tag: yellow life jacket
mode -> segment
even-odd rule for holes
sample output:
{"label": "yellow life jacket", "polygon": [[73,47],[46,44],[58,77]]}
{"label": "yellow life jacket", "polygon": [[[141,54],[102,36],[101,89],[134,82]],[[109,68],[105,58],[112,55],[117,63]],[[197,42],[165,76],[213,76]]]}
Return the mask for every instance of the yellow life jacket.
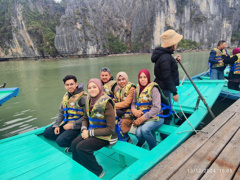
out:
{"label": "yellow life jacket", "polygon": [[[161,111],[153,118],[149,120],[158,121],[159,119],[159,117],[164,118],[171,116],[174,112],[172,109],[169,99],[169,98],[164,95],[161,89],[157,83],[153,82],[147,85],[141,93],[140,92],[140,86],[138,85],[135,91],[135,96],[137,99],[136,105],[136,109],[140,110],[145,113],[149,111],[152,107],[152,99],[151,94],[153,87],[156,87],[161,95]],[[160,113],[161,112],[163,113]]]}
{"label": "yellow life jacket", "polygon": [[107,95],[112,98],[114,97],[114,91],[113,93],[114,89],[112,92],[112,88],[117,82],[113,80],[112,80],[108,82],[103,85],[104,90]]}
{"label": "yellow life jacket", "polygon": [[[113,100],[108,96],[105,94],[101,96],[94,105],[90,114],[89,110],[90,98],[89,96],[87,97],[86,110],[89,121],[89,128],[87,129],[105,128],[106,128],[106,121],[105,114],[104,116],[106,106],[108,101],[111,103],[116,113],[116,112]],[[95,136],[95,137],[109,141],[111,141],[112,135],[113,134],[106,136]],[[113,119],[115,122],[116,123],[115,119]]]}
{"label": "yellow life jacket", "polygon": [[[129,82],[127,84],[122,90],[118,89],[117,90],[115,94],[114,92],[114,97],[116,98],[117,102],[121,102],[125,101],[125,100],[128,95],[131,88],[132,87],[136,87],[133,83]],[[133,119],[134,117],[132,113],[131,112],[131,104],[129,107],[125,108],[124,109],[124,114],[122,118],[123,119]]]}
{"label": "yellow life jacket", "polygon": [[63,97],[62,101],[62,105],[64,113],[63,115],[64,117],[64,121],[67,122],[72,123],[72,122],[77,120],[81,118],[82,115],[83,117],[83,107],[80,107],[78,104],[79,101],[82,97],[87,95],[83,90],[82,92],[72,95],[69,99],[69,94],[67,91]]}
{"label": "yellow life jacket", "polygon": [[[238,60],[233,63],[235,64],[231,65],[231,67],[230,71],[233,71],[233,74],[240,74],[240,53],[236,54],[235,54],[238,58]],[[232,55],[231,57],[233,57]]]}
{"label": "yellow life jacket", "polygon": [[[145,112],[149,111],[152,107],[152,98],[151,96],[152,88],[155,87],[159,88],[158,84],[154,82],[152,82],[148,84],[147,87],[143,88],[145,89],[140,93],[140,87],[141,86],[137,85],[135,97],[137,98],[136,109],[140,110],[145,113]],[[156,116],[151,119],[151,120],[156,121],[158,121],[160,117]]]}
{"label": "yellow life jacket", "polygon": [[[223,48],[222,52],[217,48],[212,49],[217,52],[216,53],[215,60],[218,61],[224,60],[222,58],[222,54],[226,52],[225,48],[224,50]],[[212,66],[212,68],[223,67],[225,66],[223,62],[217,62],[219,63],[214,63]]]}

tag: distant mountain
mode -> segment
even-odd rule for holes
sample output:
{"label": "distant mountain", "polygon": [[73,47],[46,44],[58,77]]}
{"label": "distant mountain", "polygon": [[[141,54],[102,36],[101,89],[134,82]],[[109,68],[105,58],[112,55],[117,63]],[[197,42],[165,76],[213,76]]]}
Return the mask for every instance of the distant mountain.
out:
{"label": "distant mountain", "polygon": [[184,36],[185,41],[182,44],[193,41],[194,47],[199,46],[203,48],[214,48],[219,40],[226,40],[228,45],[234,47],[240,45],[240,0],[130,0],[62,0],[61,3],[57,3],[53,0],[0,0],[0,57],[33,57],[37,56],[46,57],[59,55],[64,56],[100,55],[112,53],[133,52],[149,52],[155,47],[161,45],[160,34],[170,28],[174,29]]}

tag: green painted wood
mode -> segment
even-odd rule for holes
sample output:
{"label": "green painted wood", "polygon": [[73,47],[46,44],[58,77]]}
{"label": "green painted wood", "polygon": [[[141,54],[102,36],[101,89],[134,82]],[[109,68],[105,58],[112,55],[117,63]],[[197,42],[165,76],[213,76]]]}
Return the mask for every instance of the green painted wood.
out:
{"label": "green painted wood", "polygon": [[[159,162],[163,159],[181,144],[191,133],[187,132],[183,133],[177,133],[187,130],[191,130],[191,127],[186,123],[188,122],[184,122],[179,128],[176,132],[171,134],[152,150],[147,154],[140,159],[139,159],[129,167],[114,177],[113,179],[125,179],[123,180],[132,179],[138,179],[144,175],[146,173]],[[200,123],[196,120],[200,120],[198,119],[201,118],[205,117],[206,113],[206,109],[201,108],[196,111],[190,118],[189,116],[189,121],[193,123],[191,124],[195,127]]]}
{"label": "green painted wood", "polygon": [[[125,160],[125,164],[126,166],[130,166],[132,164],[137,160],[139,159],[129,156],[128,157],[123,160]],[[118,158],[120,158],[119,153],[113,153],[115,154],[111,155],[111,158],[117,161],[118,162],[122,161]]]}
{"label": "green painted wood", "polygon": [[19,92],[19,88],[15,87],[16,88],[0,88],[0,106],[5,102],[12,98],[13,97],[18,96]]}
{"label": "green painted wood", "polygon": [[74,161],[67,161],[67,162],[56,167],[47,172],[47,171],[44,173],[39,175],[32,179],[42,180],[43,179],[70,179],[87,179],[85,180],[92,179],[99,179],[98,177]]}
{"label": "green painted wood", "polygon": [[135,157],[135,158],[139,159],[143,157],[144,156],[149,153],[149,151],[142,148],[138,147],[126,142],[120,141],[119,140],[116,144],[111,147],[109,145],[109,149],[110,148],[117,152],[118,153],[128,157],[129,156]]}
{"label": "green painted wood", "polygon": [[[99,179],[99,178],[71,159],[71,155],[64,153],[64,148],[58,147],[54,141],[47,140],[41,135],[46,127],[45,127],[26,133],[2,140],[0,140],[0,148],[4,149],[0,153],[1,157],[6,157],[0,169],[0,179],[83,179]],[[183,132],[191,129],[190,125],[185,121],[181,126],[177,127],[162,126],[161,132],[169,133],[170,135],[162,141],[151,151],[134,146],[137,142],[133,135],[130,135],[134,144],[119,141],[114,146],[103,148],[95,153],[97,159],[99,163],[103,168],[106,173],[104,179],[138,179],[151,169],[156,164],[164,158],[188,138],[191,132]],[[194,110],[198,96],[190,83],[184,82],[183,86],[178,87],[179,99],[184,111],[191,114],[189,120],[194,127],[197,127],[198,125],[207,113],[206,108],[202,102],[200,102],[199,107],[195,112]],[[202,80],[196,84],[200,91],[206,99],[207,103],[211,107],[217,98],[225,82],[206,81]],[[174,108],[178,113],[180,110],[178,104],[174,103]],[[148,147],[145,143],[144,148]],[[14,153],[14,157],[10,155]]]}
{"label": "green painted wood", "polygon": [[163,124],[160,128],[155,131],[168,135],[169,135],[176,131],[178,128],[177,126],[174,126]]}

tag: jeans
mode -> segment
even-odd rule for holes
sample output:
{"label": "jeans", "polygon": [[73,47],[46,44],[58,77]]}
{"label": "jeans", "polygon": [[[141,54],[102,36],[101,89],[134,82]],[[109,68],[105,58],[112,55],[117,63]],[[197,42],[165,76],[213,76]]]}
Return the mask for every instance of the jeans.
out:
{"label": "jeans", "polygon": [[60,129],[60,133],[57,135],[55,135],[54,130],[55,128],[53,126],[49,126],[51,127],[46,128],[43,134],[45,138],[53,140],[56,140],[57,144],[61,147],[71,147],[71,144],[74,139],[80,134],[80,130],[72,129],[66,130],[65,131],[61,125]]}
{"label": "jeans", "polygon": [[212,68],[211,71],[210,80],[224,80],[224,71],[220,71],[214,68]]}
{"label": "jeans", "polygon": [[159,121],[148,121],[145,123],[137,127],[136,132],[136,136],[138,140],[138,142],[137,146],[141,146],[140,147],[144,144],[145,140],[148,143],[149,147],[150,150],[154,148],[156,145],[156,141],[152,134],[152,130],[153,131],[157,129],[163,124],[164,120],[163,118],[159,118]]}
{"label": "jeans", "polygon": [[80,136],[73,140],[71,147],[72,151],[72,156],[73,160],[74,160],[98,176],[102,173],[103,169],[98,163],[94,155],[94,151],[96,151],[100,149],[105,146],[109,145],[109,141],[108,141],[93,137],[90,137],[86,139],[84,139]]}

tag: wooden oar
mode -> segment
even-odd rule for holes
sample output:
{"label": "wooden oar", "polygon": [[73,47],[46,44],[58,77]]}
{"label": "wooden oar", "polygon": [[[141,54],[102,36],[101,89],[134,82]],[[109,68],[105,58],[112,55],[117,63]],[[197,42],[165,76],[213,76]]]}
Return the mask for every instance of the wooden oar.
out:
{"label": "wooden oar", "polygon": [[191,82],[198,94],[200,98],[203,102],[206,107],[213,118],[214,120],[215,117],[213,113],[210,108],[206,102],[206,101],[200,92],[190,76],[189,75],[185,68],[184,67],[181,62],[177,57],[176,59],[181,66],[187,76]]}

